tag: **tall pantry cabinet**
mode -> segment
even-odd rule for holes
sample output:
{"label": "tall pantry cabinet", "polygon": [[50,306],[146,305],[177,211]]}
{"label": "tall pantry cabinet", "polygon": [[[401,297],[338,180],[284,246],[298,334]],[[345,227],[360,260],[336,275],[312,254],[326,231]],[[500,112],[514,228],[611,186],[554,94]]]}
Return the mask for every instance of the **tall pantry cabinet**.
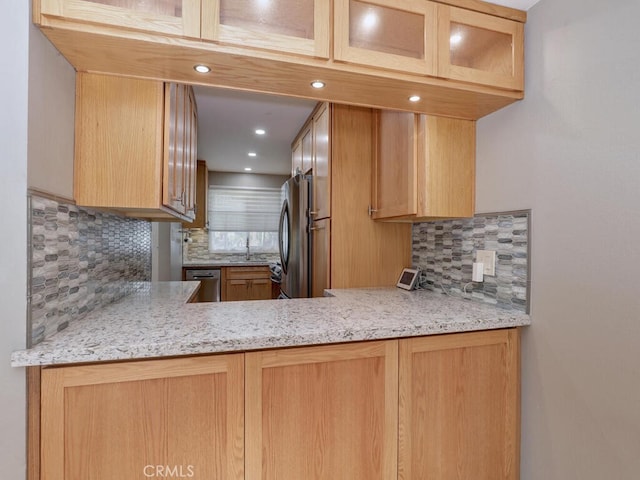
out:
{"label": "tall pantry cabinet", "polygon": [[312,296],[322,296],[325,288],[350,288],[394,285],[401,269],[411,264],[411,225],[373,222],[368,213],[372,189],[371,182],[376,129],[376,117],[374,109],[344,105],[322,103],[316,108],[292,145],[292,160],[296,162],[296,148],[305,136],[312,135],[311,167],[308,171],[313,177],[313,190],[314,206],[310,213],[313,219],[311,227],[312,257]]}

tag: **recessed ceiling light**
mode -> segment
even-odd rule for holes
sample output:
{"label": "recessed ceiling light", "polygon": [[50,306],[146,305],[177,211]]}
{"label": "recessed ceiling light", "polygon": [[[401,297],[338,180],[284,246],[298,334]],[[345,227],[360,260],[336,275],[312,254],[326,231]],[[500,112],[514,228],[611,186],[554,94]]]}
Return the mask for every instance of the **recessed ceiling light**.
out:
{"label": "recessed ceiling light", "polygon": [[311,86],[316,89],[319,89],[324,88],[325,84],[325,83],[319,80],[317,80],[312,82],[311,81]]}
{"label": "recessed ceiling light", "polygon": [[266,130],[262,129],[256,129],[255,132],[256,135],[264,135],[266,134]]}
{"label": "recessed ceiling light", "polygon": [[198,72],[199,73],[207,73],[211,72],[211,68],[209,66],[201,64],[199,64],[194,66],[194,70]]}
{"label": "recessed ceiling light", "polygon": [[252,171],[252,168],[250,167],[245,167],[244,170],[245,171],[250,172],[248,171]]}
{"label": "recessed ceiling light", "polygon": [[411,102],[417,102],[421,100],[421,97],[417,95],[412,95],[407,99]]}
{"label": "recessed ceiling light", "polygon": [[254,152],[249,152],[248,155],[250,157],[255,157],[258,155]]}

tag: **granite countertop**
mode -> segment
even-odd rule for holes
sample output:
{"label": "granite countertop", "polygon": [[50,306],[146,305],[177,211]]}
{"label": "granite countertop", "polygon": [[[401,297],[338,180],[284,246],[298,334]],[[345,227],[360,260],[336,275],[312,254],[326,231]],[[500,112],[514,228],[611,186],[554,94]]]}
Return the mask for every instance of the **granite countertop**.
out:
{"label": "granite countertop", "polygon": [[136,292],[108,306],[93,312],[31,349],[13,352],[11,359],[13,366],[51,365],[253,350],[259,349],[417,336],[512,327],[530,325],[529,315],[430,291],[406,291],[395,288],[351,289],[327,290],[330,296],[322,298],[211,303],[185,303],[198,288],[199,282],[136,283]]}

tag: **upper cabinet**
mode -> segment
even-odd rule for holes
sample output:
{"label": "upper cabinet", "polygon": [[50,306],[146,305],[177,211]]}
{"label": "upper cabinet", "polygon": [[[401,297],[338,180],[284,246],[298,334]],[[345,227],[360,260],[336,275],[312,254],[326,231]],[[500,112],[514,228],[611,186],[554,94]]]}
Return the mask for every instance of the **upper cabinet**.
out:
{"label": "upper cabinet", "polygon": [[415,114],[406,112],[378,111],[377,116],[376,150],[374,157],[372,204],[372,218],[379,219],[416,222],[428,220],[473,216],[475,208],[475,122],[471,121]]}
{"label": "upper cabinet", "polygon": [[331,213],[330,201],[331,189],[331,151],[330,133],[331,105],[325,102],[318,104],[292,143],[292,175],[300,173],[313,175],[312,200],[312,210],[310,214],[314,221],[330,217]]}
{"label": "upper cabinet", "polygon": [[130,0],[41,0],[34,2],[34,15],[38,12],[37,8],[39,3],[40,13],[47,16],[60,17],[86,22],[103,24],[165,34],[196,38],[200,38],[200,0],[164,0],[160,1]]}
{"label": "upper cabinet", "polygon": [[[158,0],[33,0],[34,21],[78,72],[89,71],[141,78],[176,81],[309,98],[336,103],[406,111],[471,120],[475,120],[523,98],[523,26],[526,19],[526,12],[474,0]],[[203,62],[213,70],[209,75],[197,73],[193,66]],[[310,86],[314,80],[321,80],[326,86],[318,91]],[[421,98],[417,103],[408,102],[414,96]]]}
{"label": "upper cabinet", "polygon": [[208,226],[207,212],[208,198],[208,171],[206,162],[203,160],[198,160],[197,163],[196,176],[195,219],[191,222],[183,222],[183,228],[207,228]]}
{"label": "upper cabinet", "polygon": [[524,90],[524,58],[523,23],[467,10],[441,5],[439,10],[438,43],[439,47],[438,60],[438,75],[450,79],[520,90]]}
{"label": "upper cabinet", "polygon": [[435,75],[437,66],[436,57],[437,51],[436,42],[437,25],[436,4],[423,0],[335,0],[334,12],[335,44],[335,60],[425,75]]}
{"label": "upper cabinet", "polygon": [[330,29],[330,2],[326,0],[279,0],[275,1],[253,0],[202,0],[202,38],[228,44],[316,57],[325,59],[329,58]]}
{"label": "upper cabinet", "polygon": [[95,74],[79,73],[77,79],[74,175],[74,199],[79,206],[116,210],[132,216],[154,219],[180,219],[192,222],[195,216],[196,156],[196,138],[197,128],[195,102],[191,87],[184,85]]}

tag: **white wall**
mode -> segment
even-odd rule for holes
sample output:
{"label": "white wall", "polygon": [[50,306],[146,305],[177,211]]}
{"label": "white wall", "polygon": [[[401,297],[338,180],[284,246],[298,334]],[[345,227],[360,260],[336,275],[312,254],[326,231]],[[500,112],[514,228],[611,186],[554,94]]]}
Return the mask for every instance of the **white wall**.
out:
{"label": "white wall", "polygon": [[152,281],[182,281],[182,235],[181,231],[182,227],[181,223],[175,222],[152,222]]}
{"label": "white wall", "polygon": [[51,193],[73,200],[74,121],[75,95],[75,70],[45,37],[33,23],[30,28],[29,63],[29,104],[28,187]]}
{"label": "white wall", "polygon": [[0,443],[0,478],[19,480],[25,478],[25,394],[24,369],[12,369],[9,364],[10,351],[26,347],[26,293],[27,215],[26,198],[27,164],[28,52],[29,44],[29,2],[22,0],[9,0],[3,3],[3,11],[0,17],[0,59],[0,89],[3,93],[2,108],[0,115],[0,163],[2,170],[0,177],[0,203],[3,207],[2,222],[0,229]]}
{"label": "white wall", "polygon": [[529,13],[526,29],[526,100],[478,121],[477,174],[477,207],[480,213],[532,207],[532,325],[523,334],[522,443],[522,480],[574,480],[631,479],[640,477],[640,289],[638,279],[640,268],[640,27],[640,2],[636,0],[541,0]]}

